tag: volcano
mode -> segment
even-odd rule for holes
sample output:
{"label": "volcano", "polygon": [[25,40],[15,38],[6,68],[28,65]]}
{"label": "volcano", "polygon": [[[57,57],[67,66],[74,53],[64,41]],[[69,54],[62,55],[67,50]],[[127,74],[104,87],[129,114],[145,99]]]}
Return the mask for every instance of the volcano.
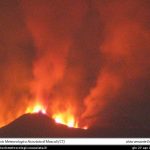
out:
{"label": "volcano", "polygon": [[30,137],[35,138],[44,138],[48,137],[53,138],[57,138],[61,137],[66,138],[106,138],[120,138],[143,137],[149,137],[150,130],[146,128],[141,128],[137,127],[131,128],[121,126],[108,128],[101,127],[93,127],[86,130],[78,128],[71,128],[65,125],[56,123],[55,121],[45,114],[41,113],[43,112],[40,112],[36,113],[28,113],[21,116],[12,122],[5,126],[1,128],[0,129],[0,137],[3,138],[30,138]]}
{"label": "volcano", "polygon": [[86,136],[86,131],[82,129],[74,128],[70,128],[64,125],[55,123],[55,121],[54,120],[49,118],[46,114],[44,114],[41,112],[37,113],[31,114],[30,113],[26,114],[23,115],[18,118],[9,124],[1,128],[0,129],[0,137],[37,137],[35,138],[40,137],[82,137]]}

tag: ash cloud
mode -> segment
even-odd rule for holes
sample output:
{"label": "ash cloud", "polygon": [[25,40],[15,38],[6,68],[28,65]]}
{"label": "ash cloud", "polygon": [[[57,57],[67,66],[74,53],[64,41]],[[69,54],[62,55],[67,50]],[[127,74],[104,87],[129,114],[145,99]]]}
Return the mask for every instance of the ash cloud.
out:
{"label": "ash cloud", "polygon": [[66,105],[63,103],[71,103],[71,104],[76,106],[76,109],[77,108],[75,113],[79,115],[84,111],[84,97],[88,95],[91,88],[93,88],[96,84],[97,79],[99,74],[102,62],[102,56],[99,47],[102,42],[103,38],[103,24],[102,24],[99,12],[95,9],[95,4],[91,1],[86,1],[86,13],[82,19],[79,29],[72,35],[72,41],[71,45],[68,50],[67,61],[62,82],[59,82],[54,88],[55,92],[56,91],[55,95],[59,97],[59,101],[60,100],[62,96],[62,105],[61,103],[60,107],[64,107]]}
{"label": "ash cloud", "polygon": [[30,96],[29,83],[32,79],[32,63],[34,56],[33,45],[31,36],[27,29],[23,19],[18,1],[7,1],[9,0],[3,1],[4,0],[0,1],[0,79],[0,107],[1,105],[0,114],[0,126],[2,126],[9,122],[13,120],[20,115],[23,114],[26,108],[27,104],[30,99]]}
{"label": "ash cloud", "polygon": [[150,17],[149,12],[150,5],[148,1],[113,1],[109,4],[107,0],[105,3],[101,2],[97,2],[97,6],[102,16],[105,26],[104,42],[100,46],[102,50],[103,55],[105,59],[97,84],[95,88],[91,90],[91,94],[85,98],[85,104],[87,108],[83,115],[83,117],[94,122],[97,119],[104,124],[102,124],[97,126],[101,126],[118,127],[123,126],[127,128],[131,128],[138,127],[144,128],[149,126],[149,124],[144,124],[142,120],[149,120],[149,118],[145,116],[148,111],[147,104],[149,105],[149,95],[147,90],[149,89],[149,75],[150,63],[148,59],[150,55],[149,48],[150,28],[148,18]]}
{"label": "ash cloud", "polygon": [[[0,101],[4,107],[3,113],[6,113],[8,106],[17,103],[26,103],[26,98],[22,98],[17,102],[14,97],[17,90],[19,94],[26,89],[27,93],[23,92],[23,97],[29,97],[30,94],[35,99],[40,99],[48,108],[49,114],[53,113],[57,107],[61,109],[66,109],[69,105],[73,105],[75,110],[73,110],[77,117],[87,124],[91,125],[114,127],[123,125],[128,128],[137,126],[146,128],[150,125],[141,123],[149,119],[147,114],[149,111],[149,89],[150,63],[149,58],[150,54],[149,50],[150,28],[149,22],[150,18],[149,10],[150,6],[149,0],[142,0],[130,1],[116,0],[112,1],[106,0],[101,1],[93,0],[62,0],[23,0],[19,2],[17,1],[11,2],[1,1],[1,11],[6,13],[1,13],[1,31],[2,37],[0,54],[1,60],[5,58],[5,60],[0,62],[2,80],[0,83],[3,93]],[[7,26],[10,22],[14,22],[13,30]],[[13,70],[14,77],[10,74],[10,70]],[[6,104],[2,103],[6,99]],[[10,108],[10,113],[14,110]]]}

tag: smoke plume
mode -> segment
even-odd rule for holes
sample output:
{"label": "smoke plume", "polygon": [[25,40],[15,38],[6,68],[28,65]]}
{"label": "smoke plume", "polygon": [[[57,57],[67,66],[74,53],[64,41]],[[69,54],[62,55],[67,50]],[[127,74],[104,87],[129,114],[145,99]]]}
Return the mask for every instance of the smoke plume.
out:
{"label": "smoke plume", "polygon": [[[0,103],[3,108],[1,111],[1,116],[10,116],[15,109],[16,111],[13,118],[22,113],[28,105],[37,101],[41,101],[47,108],[48,114],[51,115],[57,111],[63,112],[69,108],[81,124],[85,124],[99,126],[119,126],[123,125],[126,127],[149,127],[141,122],[150,118],[146,115],[149,111],[149,93],[150,85],[149,81],[150,73],[150,47],[149,43],[150,37],[150,5],[149,0],[138,0],[134,1],[128,0],[115,0],[111,1],[107,0],[100,1],[94,0],[30,0],[31,1],[23,0],[11,2],[2,1],[1,10],[1,29],[0,33],[2,34],[0,56],[0,73],[1,75],[0,88],[1,93],[0,98]],[[0,117],[0,122],[9,121],[4,117]],[[9,29],[10,22],[16,24]]]}

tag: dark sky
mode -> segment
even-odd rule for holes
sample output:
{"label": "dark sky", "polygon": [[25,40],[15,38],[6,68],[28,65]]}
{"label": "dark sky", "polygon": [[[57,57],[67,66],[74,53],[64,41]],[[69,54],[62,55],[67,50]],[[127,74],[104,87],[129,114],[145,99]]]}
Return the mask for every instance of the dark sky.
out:
{"label": "dark sky", "polygon": [[150,118],[148,114],[150,113],[150,33],[150,0],[100,0],[12,0],[1,0],[0,3],[0,107],[0,117],[1,127],[18,116],[24,113],[27,107],[38,99],[47,107],[48,114],[51,116],[56,110],[62,112],[70,108],[73,114],[77,117],[81,124],[87,124],[92,126],[107,127],[113,127],[122,126],[128,128],[149,128],[150,124]]}

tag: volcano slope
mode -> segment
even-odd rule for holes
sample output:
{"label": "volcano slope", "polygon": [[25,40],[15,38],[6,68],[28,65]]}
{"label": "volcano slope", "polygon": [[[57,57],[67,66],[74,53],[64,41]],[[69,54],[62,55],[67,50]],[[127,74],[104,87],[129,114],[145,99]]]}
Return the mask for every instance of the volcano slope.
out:
{"label": "volcano slope", "polygon": [[26,137],[83,137],[87,136],[85,130],[81,129],[74,128],[70,128],[64,125],[55,123],[55,121],[51,119],[46,115],[43,114],[39,112],[40,113],[30,114],[25,114],[21,116],[9,124],[1,128],[0,129],[0,137],[21,137],[19,138]]}
{"label": "volcano slope", "polygon": [[40,113],[29,114],[25,114],[21,116],[12,122],[5,126],[1,128],[0,129],[0,137],[2,138],[6,137],[7,138],[29,138],[47,138],[45,137],[56,138],[60,137],[67,138],[126,138],[137,137],[141,138],[142,137],[144,138],[149,137],[150,133],[150,129],[149,128],[145,128],[133,127],[131,128],[118,126],[109,128],[107,127],[98,127],[98,125],[94,127],[88,128],[90,129],[85,130],[78,128],[71,128],[61,124],[55,123],[55,121],[46,115],[39,112]]}

